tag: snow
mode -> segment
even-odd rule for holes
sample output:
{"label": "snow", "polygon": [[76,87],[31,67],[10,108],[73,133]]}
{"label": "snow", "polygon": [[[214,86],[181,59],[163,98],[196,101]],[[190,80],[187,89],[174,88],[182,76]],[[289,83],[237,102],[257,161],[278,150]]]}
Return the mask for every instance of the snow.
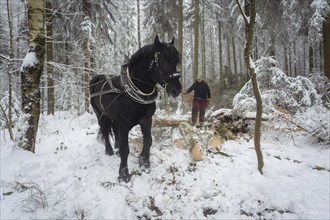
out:
{"label": "snow", "polygon": [[[7,131],[1,132],[1,196],[1,219],[154,219],[159,218],[168,219],[330,219],[330,147],[316,143],[302,131],[284,132],[288,125],[280,120],[263,122],[261,145],[263,152],[265,165],[262,176],[257,169],[257,161],[252,139],[244,137],[224,142],[221,151],[227,153],[231,158],[209,152],[204,160],[196,163],[192,161],[188,150],[174,148],[171,140],[172,128],[153,128],[153,137],[154,141],[151,151],[151,173],[140,172],[138,165],[138,153],[132,143],[128,163],[130,172],[134,174],[129,183],[122,183],[117,180],[120,158],[116,156],[105,156],[103,145],[96,140],[98,127],[95,115],[87,114],[75,116],[67,112],[57,112],[55,116],[42,116],[37,139],[36,154],[17,148],[9,139]],[[142,135],[136,126],[130,133],[130,139]],[[168,118],[181,119],[190,117],[187,115],[172,114]],[[312,108],[308,114],[317,113]],[[161,116],[164,112],[157,111]],[[319,170],[315,167],[325,168]]]}
{"label": "snow", "polygon": [[22,73],[24,69],[31,67],[35,67],[39,62],[39,61],[36,56],[36,53],[32,51],[29,51],[26,55],[23,61],[23,63],[21,67],[21,71]]}

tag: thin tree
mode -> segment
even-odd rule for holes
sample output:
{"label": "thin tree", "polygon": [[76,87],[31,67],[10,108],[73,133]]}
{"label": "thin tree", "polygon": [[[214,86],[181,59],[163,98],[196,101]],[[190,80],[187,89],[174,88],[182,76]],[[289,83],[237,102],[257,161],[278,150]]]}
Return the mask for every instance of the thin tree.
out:
{"label": "thin tree", "polygon": [[[89,98],[89,91],[88,87],[89,81],[89,72],[88,72],[90,61],[90,50],[89,46],[90,44],[89,39],[89,35],[88,30],[84,30],[83,48],[84,54],[84,66],[83,83],[84,99],[85,107],[85,111],[88,112],[90,111]],[[82,0],[83,18],[83,20],[86,26],[91,25],[89,24],[90,20],[89,12],[88,10],[89,6],[87,0]]]}
{"label": "thin tree", "polygon": [[9,0],[7,0],[7,12],[8,18],[9,38],[9,50],[8,69],[8,91],[9,95],[8,100],[8,107],[7,126],[10,135],[10,139],[13,140],[13,135],[12,126],[13,128],[12,119],[12,105],[13,107],[12,100],[12,65],[11,63],[14,57],[13,38],[13,33],[12,20],[12,16]]}
{"label": "thin tree", "polygon": [[206,76],[206,47],[205,30],[205,0],[203,0],[202,4],[202,26],[201,35],[202,51],[202,77],[205,78]]}
{"label": "thin tree", "polygon": [[44,17],[44,12],[45,4],[44,0],[28,0],[28,24],[29,32],[28,36],[29,44],[29,50],[23,62],[21,74],[22,107],[23,112],[21,121],[25,124],[25,128],[20,139],[20,145],[25,149],[34,153],[35,151],[36,137],[38,128],[40,112],[40,80],[44,65],[45,42]]}
{"label": "thin tree", "polygon": [[[178,50],[181,55],[182,55],[183,49],[183,0],[178,0]],[[182,75],[182,79],[184,79],[183,72],[183,67],[182,69],[183,61],[183,55],[181,61],[179,68]],[[185,85],[182,86],[185,88]],[[185,83],[184,81],[183,83]]]}
{"label": "thin tree", "polygon": [[224,74],[223,67],[222,50],[222,33],[221,26],[220,17],[218,17],[218,41],[219,49],[218,47],[219,57],[219,64],[220,84],[220,89],[223,90],[224,90],[225,84]]}
{"label": "thin tree", "polygon": [[46,34],[47,38],[46,43],[47,71],[47,96],[48,94],[47,103],[47,112],[48,116],[50,114],[54,115],[55,109],[54,87],[54,78],[53,74],[54,70],[52,62],[53,62],[53,54],[52,27],[53,16],[52,13],[52,7],[51,0],[46,0],[46,15],[45,13],[46,19]]}
{"label": "thin tree", "polygon": [[263,157],[261,149],[260,140],[261,134],[260,129],[261,131],[262,108],[262,101],[260,93],[258,86],[255,70],[254,63],[251,57],[251,51],[253,39],[255,22],[256,14],[256,5],[255,0],[245,0],[245,12],[248,12],[249,18],[243,11],[238,0],[236,0],[238,6],[245,21],[246,31],[246,42],[244,50],[244,57],[249,73],[252,83],[253,91],[256,101],[256,112],[255,131],[254,140],[255,150],[257,155],[258,165],[258,169],[261,174],[263,174],[262,170],[264,165]]}
{"label": "thin tree", "polygon": [[194,8],[195,6],[194,13],[194,49],[193,74],[193,78],[194,82],[197,78],[198,76],[198,64],[199,56],[198,58],[199,46],[199,0],[194,0]]}
{"label": "thin tree", "polygon": [[140,20],[140,0],[137,0],[137,32],[138,48],[141,48],[141,35]]}
{"label": "thin tree", "polygon": [[323,22],[323,45],[324,69],[324,73],[330,80],[330,11],[326,16]]}

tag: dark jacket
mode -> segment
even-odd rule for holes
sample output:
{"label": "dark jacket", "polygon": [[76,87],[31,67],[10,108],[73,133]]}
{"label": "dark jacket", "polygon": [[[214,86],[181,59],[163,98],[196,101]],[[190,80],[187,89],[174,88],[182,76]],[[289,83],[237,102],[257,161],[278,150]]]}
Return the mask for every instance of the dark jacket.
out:
{"label": "dark jacket", "polygon": [[194,98],[196,99],[203,100],[207,100],[212,97],[211,96],[210,89],[207,83],[204,81],[199,82],[196,80],[193,84],[187,91],[187,93],[189,93],[194,90]]}

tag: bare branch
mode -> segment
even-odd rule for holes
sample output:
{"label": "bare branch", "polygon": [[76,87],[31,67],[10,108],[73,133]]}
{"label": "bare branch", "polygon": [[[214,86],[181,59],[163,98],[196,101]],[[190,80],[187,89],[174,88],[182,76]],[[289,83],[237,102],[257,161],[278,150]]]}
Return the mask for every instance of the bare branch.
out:
{"label": "bare branch", "polygon": [[251,24],[250,23],[249,19],[244,12],[239,2],[239,0],[236,0],[236,2],[238,6],[242,16],[243,16],[244,19],[247,24]]}

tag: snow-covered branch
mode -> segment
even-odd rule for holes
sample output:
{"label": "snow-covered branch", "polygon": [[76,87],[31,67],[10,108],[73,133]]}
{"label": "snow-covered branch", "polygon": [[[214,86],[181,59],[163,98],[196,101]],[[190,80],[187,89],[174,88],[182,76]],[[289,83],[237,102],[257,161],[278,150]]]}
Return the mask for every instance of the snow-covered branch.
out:
{"label": "snow-covered branch", "polygon": [[250,24],[250,17],[246,16],[246,15],[243,10],[239,2],[239,0],[236,0],[238,6],[242,16],[243,16],[244,19],[247,24]]}

